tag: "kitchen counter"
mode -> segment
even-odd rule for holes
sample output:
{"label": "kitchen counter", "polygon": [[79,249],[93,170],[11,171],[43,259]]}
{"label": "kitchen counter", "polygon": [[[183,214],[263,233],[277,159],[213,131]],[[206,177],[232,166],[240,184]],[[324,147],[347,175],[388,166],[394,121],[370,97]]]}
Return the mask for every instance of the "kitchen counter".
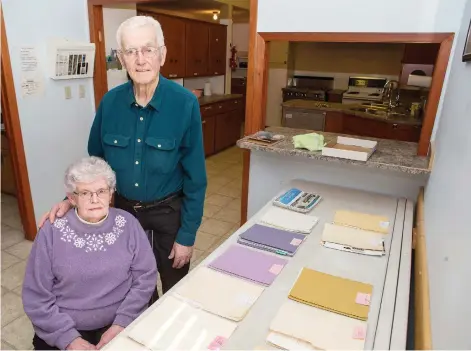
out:
{"label": "kitchen counter", "polygon": [[203,96],[198,99],[200,106],[202,106],[206,105],[223,101],[236,99],[241,98],[244,96],[241,94],[228,94],[222,95],[217,94],[217,95],[214,94],[210,96]]}
{"label": "kitchen counter", "polygon": [[[252,150],[256,150],[279,154],[285,156],[301,156],[310,159],[324,160],[333,163],[346,164],[369,168],[374,168],[391,171],[397,171],[415,175],[427,175],[430,173],[429,164],[429,158],[416,155],[418,143],[361,137],[358,138],[378,141],[377,149],[366,162],[323,156],[320,151],[311,152],[305,149],[295,149],[292,140],[293,136],[312,132],[313,131],[278,127],[271,127],[266,130],[274,133],[284,135],[285,139],[277,144],[272,146],[264,146],[248,142],[246,137],[238,141],[237,145],[241,148]],[[343,134],[316,132],[324,135],[326,143],[338,136]]]}
{"label": "kitchen counter", "polygon": [[365,112],[355,111],[350,109],[360,107],[365,107],[364,105],[356,104],[347,104],[328,102],[304,100],[290,100],[283,103],[282,104],[283,107],[299,108],[304,109],[312,109],[326,111],[342,112],[347,114],[369,119],[377,120],[382,121],[389,123],[396,124],[421,125],[423,121],[411,117],[393,116],[383,116],[371,114]]}

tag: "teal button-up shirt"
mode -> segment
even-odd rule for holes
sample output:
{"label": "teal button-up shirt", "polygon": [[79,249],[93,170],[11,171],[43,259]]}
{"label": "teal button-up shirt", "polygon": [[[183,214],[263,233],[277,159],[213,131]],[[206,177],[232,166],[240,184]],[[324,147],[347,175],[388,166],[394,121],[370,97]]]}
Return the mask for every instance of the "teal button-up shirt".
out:
{"label": "teal button-up shirt", "polygon": [[117,181],[117,192],[126,198],[144,202],[157,200],[182,189],[183,195],[181,226],[176,240],[179,244],[190,246],[194,244],[196,233],[201,223],[207,182],[200,110],[197,98],[187,89],[161,76],[152,99],[146,107],[139,106],[136,102],[131,81],[111,90],[103,97],[96,114],[89,137],[88,150],[90,155],[104,158],[116,173]]}

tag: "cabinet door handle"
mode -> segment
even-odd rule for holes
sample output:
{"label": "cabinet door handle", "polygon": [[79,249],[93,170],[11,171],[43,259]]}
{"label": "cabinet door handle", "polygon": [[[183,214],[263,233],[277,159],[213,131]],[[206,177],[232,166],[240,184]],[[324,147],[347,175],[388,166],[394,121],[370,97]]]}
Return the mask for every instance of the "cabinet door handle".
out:
{"label": "cabinet door handle", "polygon": [[194,75],[195,76],[197,76],[199,74],[195,72]]}
{"label": "cabinet door handle", "polygon": [[212,109],[212,106],[209,106],[205,107],[205,110],[209,110]]}
{"label": "cabinet door handle", "polygon": [[203,125],[206,124],[206,120],[203,120],[202,123]]}
{"label": "cabinet door handle", "polygon": [[398,124],[393,124],[393,129],[397,129],[398,128]]}
{"label": "cabinet door handle", "polygon": [[219,109],[220,109],[224,106],[221,105],[219,105]]}
{"label": "cabinet door handle", "polygon": [[217,75],[219,73],[217,72],[213,73]]}

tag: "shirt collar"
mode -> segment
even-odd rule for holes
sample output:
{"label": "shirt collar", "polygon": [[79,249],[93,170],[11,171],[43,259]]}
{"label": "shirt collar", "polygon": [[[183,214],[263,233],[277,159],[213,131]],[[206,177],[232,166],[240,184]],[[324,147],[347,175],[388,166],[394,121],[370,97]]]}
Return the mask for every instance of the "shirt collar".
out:
{"label": "shirt collar", "polygon": [[[159,73],[159,82],[152,98],[149,103],[149,105],[153,107],[154,109],[158,111],[160,109],[166,84],[167,84],[168,80]],[[133,84],[131,80],[127,81],[128,87],[128,101],[129,105],[137,104],[136,101],[133,88]]]}

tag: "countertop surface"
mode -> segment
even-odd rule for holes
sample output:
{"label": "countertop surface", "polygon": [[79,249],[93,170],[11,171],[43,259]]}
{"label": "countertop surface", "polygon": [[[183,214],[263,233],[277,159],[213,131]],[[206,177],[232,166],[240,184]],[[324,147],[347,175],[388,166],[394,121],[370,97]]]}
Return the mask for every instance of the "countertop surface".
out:
{"label": "countertop surface", "polygon": [[417,143],[366,137],[358,137],[350,135],[332,133],[316,132],[324,135],[326,144],[338,136],[357,137],[355,138],[379,141],[376,150],[366,162],[326,156],[322,156],[321,151],[309,151],[305,149],[295,149],[292,140],[293,136],[301,134],[311,133],[314,131],[281,127],[270,127],[265,130],[278,134],[284,135],[285,139],[278,143],[272,146],[267,146],[255,144],[247,141],[247,137],[241,139],[236,143],[240,148],[263,151],[274,153],[287,156],[300,156],[312,159],[338,163],[343,164],[348,164],[372,168],[402,172],[414,175],[427,175],[430,173],[429,164],[429,157],[417,156]]}
{"label": "countertop surface", "polygon": [[412,117],[394,116],[388,116],[374,115],[369,113],[351,110],[353,108],[362,107],[364,108],[365,106],[358,104],[347,104],[328,102],[319,101],[299,100],[290,100],[283,103],[282,102],[282,106],[287,107],[293,108],[308,109],[314,109],[318,110],[327,111],[342,112],[347,114],[370,119],[391,123],[413,125],[419,126],[422,125],[422,121],[418,119]]}
{"label": "countertop surface", "polygon": [[[271,322],[277,314],[279,309],[288,299],[289,292],[301,270],[305,267],[336,276],[373,285],[364,350],[372,350],[405,349],[406,331],[401,325],[407,326],[407,315],[398,313],[408,308],[410,273],[398,269],[410,267],[413,208],[406,200],[377,194],[316,183],[296,181],[288,184],[277,194],[270,194],[274,197],[292,187],[296,187],[312,193],[322,194],[323,200],[306,216],[315,216],[320,220],[301,245],[293,257],[284,256],[288,262],[272,284],[267,287],[238,325],[234,332],[220,350],[247,350],[266,349],[266,340]],[[339,208],[382,216],[389,218],[388,234],[384,236],[386,254],[382,258],[345,252],[326,248],[320,244],[324,225],[333,221],[335,213]],[[117,337],[105,346],[104,350],[151,350],[127,337],[136,325],[148,325],[150,333],[155,333],[155,339],[163,346],[166,339],[176,349],[181,349],[179,337],[175,338],[165,333],[178,323],[170,315],[163,328],[159,329],[152,323],[150,314],[154,312],[158,313],[160,304],[175,293],[192,278],[199,268],[206,266],[219,256],[232,245],[237,245],[238,236],[260,220],[263,215],[273,206],[270,201],[177,284],[142,314]],[[192,336],[188,331],[193,321],[183,326],[182,338]],[[197,335],[193,334],[195,339],[194,345],[198,345]],[[275,253],[263,252],[274,257]],[[203,290],[212,287],[202,286]]]}
{"label": "countertop surface", "polygon": [[241,94],[224,94],[226,95],[221,95],[201,96],[198,100],[201,106],[219,102],[227,100],[238,99],[236,98],[241,98],[244,96]]}

